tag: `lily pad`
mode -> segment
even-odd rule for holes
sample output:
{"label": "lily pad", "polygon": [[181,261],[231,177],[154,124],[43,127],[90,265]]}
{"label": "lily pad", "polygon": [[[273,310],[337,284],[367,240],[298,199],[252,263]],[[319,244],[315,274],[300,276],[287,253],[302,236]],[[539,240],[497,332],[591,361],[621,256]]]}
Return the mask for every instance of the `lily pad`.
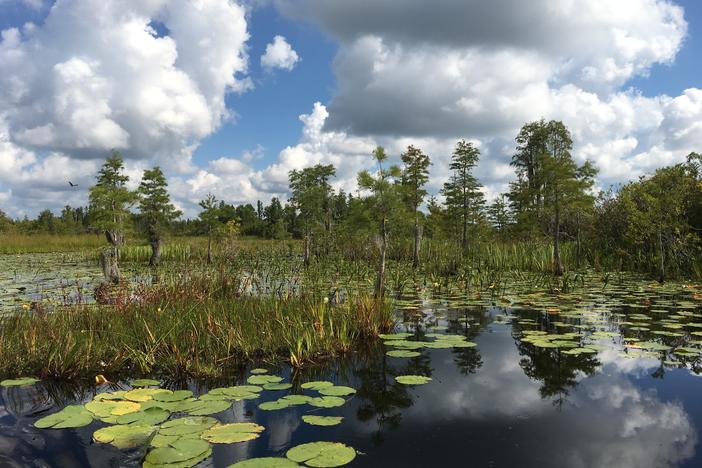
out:
{"label": "lily pad", "polygon": [[146,455],[144,466],[155,466],[166,465],[170,466],[174,464],[178,466],[182,466],[181,464],[197,459],[201,459],[206,453],[208,457],[211,452],[211,447],[209,443],[200,439],[183,438],[165,447],[159,447],[152,450]]}
{"label": "lily pad", "polygon": [[342,398],[334,396],[324,396],[322,397],[312,398],[307,402],[312,406],[323,408],[330,408],[342,406],[346,401]]}
{"label": "lily pad", "polygon": [[97,441],[103,443],[109,443],[120,449],[134,448],[144,444],[157,429],[157,427],[146,424],[126,424],[104,427],[98,430],[93,434],[93,438]]}
{"label": "lily pad", "polygon": [[329,442],[314,442],[296,446],[287,451],[286,456],[293,461],[300,463],[304,463],[308,466],[313,467],[335,467],[344,465],[350,463],[356,456],[356,451],[352,448],[341,443]]}
{"label": "lily pad", "polygon": [[138,412],[130,413],[117,417],[116,422],[118,424],[130,424],[157,425],[167,420],[170,416],[170,412],[164,409],[157,407],[152,407]]}
{"label": "lily pad", "polygon": [[58,412],[44,417],[35,422],[34,426],[41,429],[59,429],[83,427],[89,425],[93,420],[93,414],[82,406],[74,405],[69,405]]}
{"label": "lily pad", "polygon": [[286,401],[281,399],[281,400],[266,402],[259,404],[258,407],[260,410],[267,411],[271,411],[283,409],[290,407],[292,405]]}
{"label": "lily pad", "polygon": [[184,411],[193,416],[202,416],[214,414],[227,410],[231,407],[231,402],[224,400],[194,400]]}
{"label": "lily pad", "polygon": [[139,411],[141,408],[141,404],[136,402],[117,400],[94,400],[85,404],[85,408],[99,418],[106,418],[112,416],[119,416]]}
{"label": "lily pad", "polygon": [[270,375],[252,375],[247,379],[247,383],[254,385],[264,385],[270,383],[280,383],[283,379],[282,377]]}
{"label": "lily pad", "polygon": [[255,375],[266,374],[268,373],[268,370],[263,368],[254,368],[256,369],[252,369],[250,372]]}
{"label": "lily pad", "polygon": [[356,390],[350,387],[346,386],[333,386],[329,387],[326,387],[319,390],[319,393],[326,396],[347,396],[356,393]]}
{"label": "lily pad", "polygon": [[343,421],[343,417],[331,416],[321,416],[309,415],[305,415],[301,417],[305,423],[318,426],[334,426],[339,424]]}
{"label": "lily pad", "polygon": [[398,383],[406,385],[420,385],[425,384],[433,380],[429,377],[418,375],[402,375],[394,378]]}
{"label": "lily pad", "polygon": [[330,387],[334,385],[332,382],[326,381],[312,381],[310,382],[302,383],[301,388],[306,389],[314,390],[318,391],[322,388]]}
{"label": "lily pad", "polygon": [[159,430],[159,435],[174,436],[182,436],[188,434],[201,433],[218,423],[216,419],[209,417],[185,417],[183,418],[173,419],[162,424]]}
{"label": "lily pad", "polygon": [[266,383],[268,384],[264,384],[263,388],[266,390],[274,391],[275,390],[286,390],[292,388],[292,384],[288,383]]}
{"label": "lily pad", "polygon": [[136,402],[142,402],[152,400],[155,395],[162,394],[168,394],[172,393],[168,390],[162,389],[141,388],[129,391],[124,394],[124,398],[131,401]]}
{"label": "lily pad", "polygon": [[258,438],[260,434],[265,428],[254,423],[233,423],[229,424],[218,424],[205,431],[201,436],[202,439],[212,443],[231,443],[244,442]]}
{"label": "lily pad", "polygon": [[178,390],[171,392],[165,392],[154,394],[152,398],[156,401],[165,402],[173,402],[182,401],[192,397],[193,393],[189,390]]}
{"label": "lily pad", "polygon": [[32,385],[40,380],[32,377],[21,377],[14,379],[7,379],[0,382],[0,386],[7,387],[23,386],[27,386]]}
{"label": "lily pad", "polygon": [[404,358],[411,358],[420,356],[421,354],[420,352],[407,350],[391,350],[385,354],[391,357]]}
{"label": "lily pad", "polygon": [[137,379],[132,381],[131,385],[134,387],[142,387],[155,386],[160,385],[160,381],[153,379]]}
{"label": "lily pad", "polygon": [[287,458],[277,457],[260,457],[241,461],[229,466],[228,468],[292,468],[299,467],[299,464]]}

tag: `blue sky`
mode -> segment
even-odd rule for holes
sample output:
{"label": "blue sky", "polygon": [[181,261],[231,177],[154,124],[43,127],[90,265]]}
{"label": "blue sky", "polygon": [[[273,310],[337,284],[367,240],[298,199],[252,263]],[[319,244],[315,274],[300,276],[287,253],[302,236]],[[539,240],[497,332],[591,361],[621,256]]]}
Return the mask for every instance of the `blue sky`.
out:
{"label": "blue sky", "polygon": [[[702,65],[702,3],[694,0],[583,0],[576,2],[497,0],[490,2],[460,2],[453,0],[247,0],[245,6],[233,0],[154,0],[148,3],[135,0],[0,0],[0,208],[14,216],[33,215],[42,209],[84,204],[100,163],[111,147],[122,151],[132,183],[137,184],[142,170],[157,164],[165,168],[174,200],[189,215],[195,215],[198,201],[210,193],[234,204],[287,196],[287,171],[322,162],[337,166],[336,187],[354,191],[357,171],[370,166],[369,152],[380,143],[395,160],[409,143],[422,147],[433,160],[429,189],[435,194],[447,178],[449,157],[458,138],[472,139],[482,150],[477,174],[490,198],[505,190],[515,174],[509,165],[516,133],[523,123],[540,118],[563,120],[574,135],[574,158],[592,160],[600,169],[598,185],[604,189],[682,160],[689,151],[702,151]],[[272,46],[267,68],[260,61]],[[79,183],[79,189],[68,186],[67,179]]]}

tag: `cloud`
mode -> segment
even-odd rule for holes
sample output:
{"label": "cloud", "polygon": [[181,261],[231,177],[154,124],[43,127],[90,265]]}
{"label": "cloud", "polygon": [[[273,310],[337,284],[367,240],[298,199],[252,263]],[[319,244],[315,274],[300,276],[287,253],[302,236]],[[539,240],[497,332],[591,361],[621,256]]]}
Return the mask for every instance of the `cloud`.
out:
{"label": "cloud", "polygon": [[284,36],[276,35],[273,41],[266,46],[265,54],[261,56],[260,62],[263,68],[269,71],[277,68],[289,71],[293,69],[300,59],[296,52],[286,40]]}
{"label": "cloud", "polygon": [[64,152],[75,158],[90,159],[102,156],[112,148],[120,149],[128,159],[154,158],[175,166],[185,167],[194,146],[199,140],[212,133],[229,114],[224,99],[226,92],[243,92],[251,86],[243,75],[247,69],[246,43],[248,35],[244,8],[224,0],[207,0],[192,2],[183,0],[136,2],[82,0],[53,4],[42,24],[31,24],[2,31],[0,48],[0,104],[10,140],[28,150]]}

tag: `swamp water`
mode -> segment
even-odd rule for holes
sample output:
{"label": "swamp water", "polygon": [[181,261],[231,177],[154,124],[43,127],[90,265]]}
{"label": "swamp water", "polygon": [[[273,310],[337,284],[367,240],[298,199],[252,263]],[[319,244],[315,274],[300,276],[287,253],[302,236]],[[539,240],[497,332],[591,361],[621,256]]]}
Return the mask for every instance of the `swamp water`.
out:
{"label": "swamp water", "polygon": [[[515,466],[524,467],[702,467],[698,438],[702,420],[702,302],[697,292],[681,285],[658,286],[641,283],[626,283],[567,295],[525,294],[503,301],[436,294],[429,298],[398,301],[398,327],[380,342],[324,366],[294,372],[289,368],[254,369],[225,383],[173,382],[161,377],[161,383],[127,381],[115,386],[66,390],[45,382],[1,388],[0,410],[0,466],[73,467],[141,466],[145,458],[147,466],[227,466],[249,459],[279,456],[278,464],[252,464],[247,466],[318,466],[381,467]],[[289,449],[318,441],[335,442],[340,444]],[[63,411],[57,419],[44,419],[68,405],[86,405]],[[157,387],[194,392],[157,392]],[[36,428],[56,424],[80,428]],[[130,424],[132,429],[99,430]],[[127,393],[139,384],[148,389]],[[212,426],[231,423],[254,423],[246,425]],[[317,420],[308,416],[330,416]]]}

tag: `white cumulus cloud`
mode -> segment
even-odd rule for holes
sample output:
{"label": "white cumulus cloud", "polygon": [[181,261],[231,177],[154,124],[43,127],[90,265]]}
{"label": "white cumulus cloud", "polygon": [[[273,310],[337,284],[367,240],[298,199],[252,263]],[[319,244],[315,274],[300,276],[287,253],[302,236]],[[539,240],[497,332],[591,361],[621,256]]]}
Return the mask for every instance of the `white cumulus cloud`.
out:
{"label": "white cumulus cloud", "polygon": [[290,71],[293,69],[300,59],[297,53],[282,35],[276,35],[273,41],[267,45],[265,53],[261,56],[260,63],[264,69],[271,70],[278,68]]}

